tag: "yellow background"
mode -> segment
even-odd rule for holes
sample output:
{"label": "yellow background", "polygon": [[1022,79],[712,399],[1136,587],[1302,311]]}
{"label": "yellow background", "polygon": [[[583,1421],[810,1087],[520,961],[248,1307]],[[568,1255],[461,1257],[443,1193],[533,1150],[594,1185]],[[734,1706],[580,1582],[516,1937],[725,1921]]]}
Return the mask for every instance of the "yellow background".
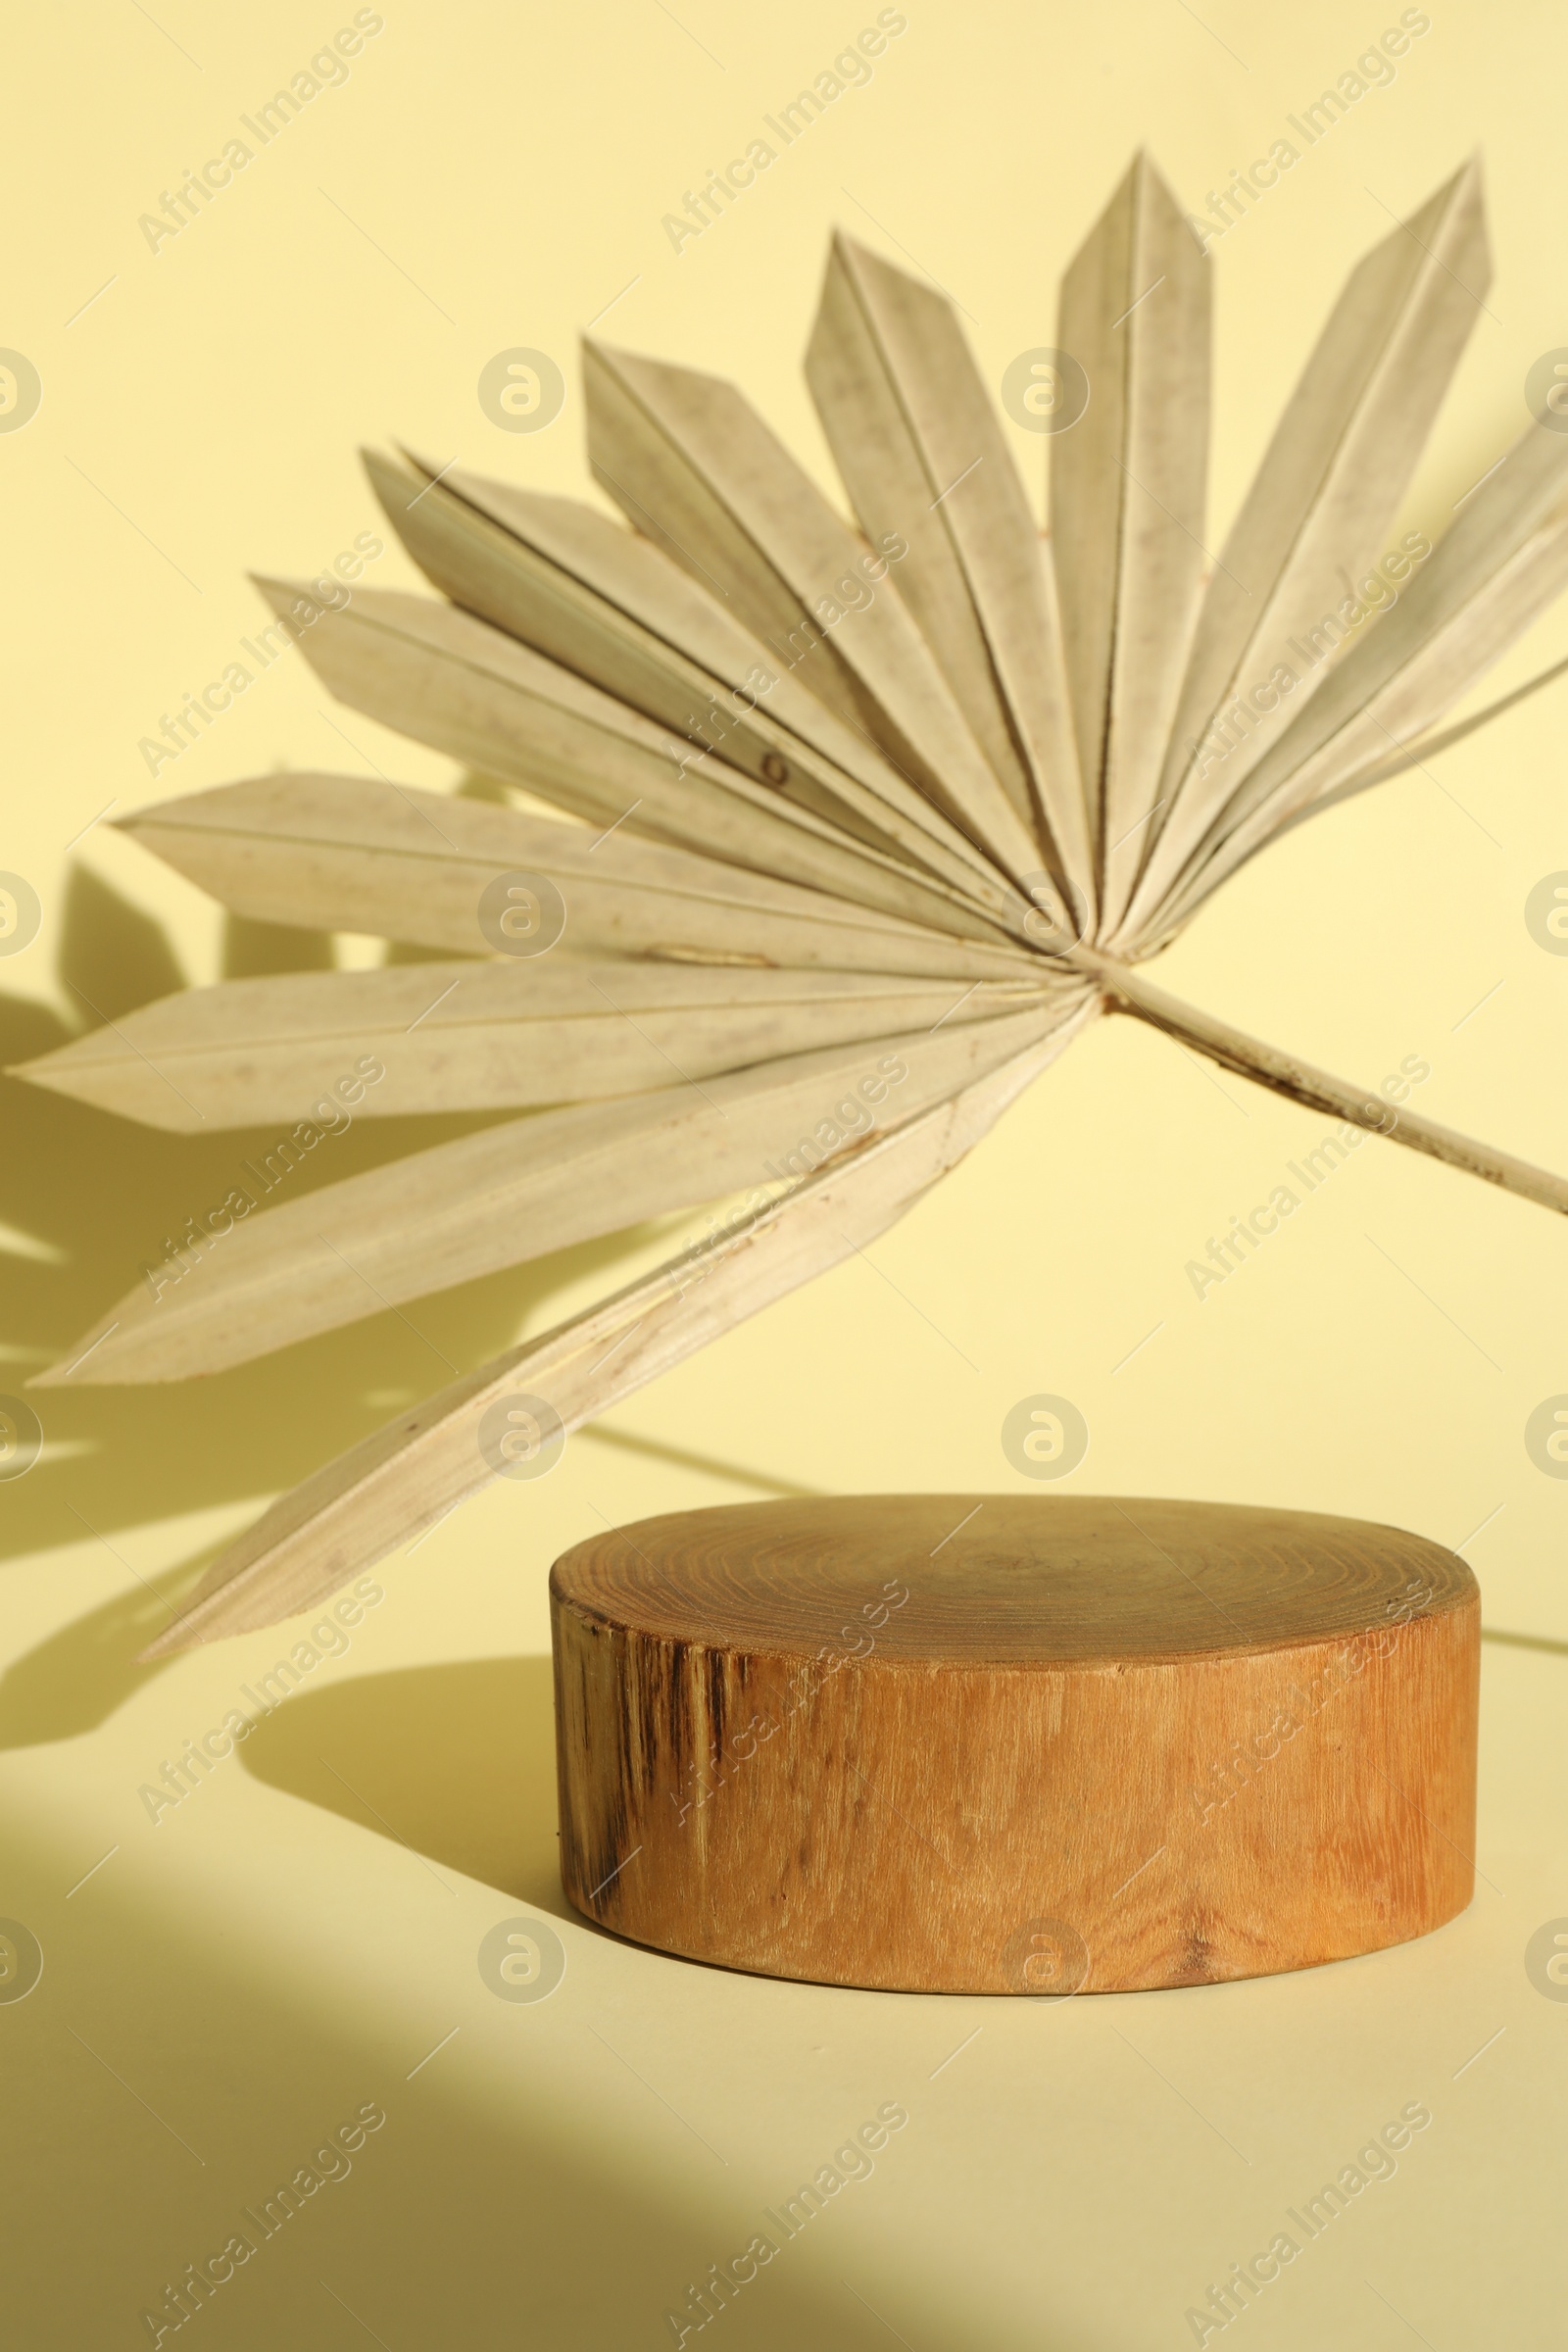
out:
{"label": "yellow background", "polygon": [[[653,1238],[588,1250],[187,1389],[40,1395],[46,1456],[5,1489],[4,1913],[41,1938],[43,1981],[0,2019],[12,2251],[2,2307],[19,2347],[148,2342],[139,2314],[366,2098],[386,2106],[386,2129],[201,2315],[208,2346],[656,2345],[668,2308],[886,2099],[908,2106],[909,2128],[717,2324],[729,2346],[1028,2346],[1126,2352],[1195,2340],[1182,2315],[1408,2100],[1428,2102],[1433,2128],[1246,2316],[1253,2348],[1559,2343],[1565,2009],[1526,1980],[1527,1938],[1568,1906],[1564,1852],[1564,1486],[1526,1457],[1526,1416],[1568,1384],[1561,1310],[1568,1234],[1550,1215],[1384,1143],[1369,1144],[1235,1277],[1199,1303],[1183,1270],[1328,1124],[1204,1066],[1133,1022],[1102,1021],[902,1228],[573,1440],[548,1482],[494,1487],[383,1572],[386,1600],[263,1736],[155,1827],[136,1791],[282,1650],[262,1634],[145,1671],[130,1660],[218,1544],[285,1486],[394,1408],[606,1286]],[[329,705],[292,653],[154,783],[136,747],[263,617],[245,569],[315,572],[379,518],[352,453],[373,439],[588,496],[574,337],[607,305],[607,337],[733,375],[825,480],[828,463],[799,368],[832,223],[932,273],[961,301],[986,377],[1054,336],[1054,281],[1142,140],[1194,208],[1398,19],[1370,0],[1291,9],[1140,0],[1052,10],[910,0],[907,30],[722,220],[677,255],[660,223],[876,16],[842,0],[765,11],[715,0],[520,10],[396,0],[352,69],[156,256],[136,222],[350,21],[322,0],[246,11],[102,0],[13,32],[9,260],[0,334],[41,372],[41,411],[1,444],[10,685],[1,860],[41,894],[42,934],[3,970],[6,1060],[178,985],[277,955],[128,843],[94,816],[282,764],[444,784],[450,765]],[[752,1981],[637,1953],[566,1915],[556,1883],[544,1577],[555,1554],[607,1521],[778,1490],[1016,1487],[998,1441],[1007,1408],[1040,1390],[1071,1396],[1093,1432],[1075,1490],[1266,1500],[1396,1521],[1467,1550],[1488,1619],[1479,1893],[1467,1916],[1422,1944],[1290,1981],[1061,2006],[874,1996]],[[1359,1081],[1427,1058],[1422,1112],[1566,1170],[1562,962],[1526,933],[1527,892],[1568,861],[1560,687],[1440,760],[1292,835],[1234,881],[1158,968],[1167,987]],[[1560,10],[1436,0],[1429,32],[1214,250],[1219,331],[1210,545],[1217,542],[1346,270],[1481,143],[1497,275],[1399,525],[1435,533],[1523,424],[1525,370],[1568,336]],[[157,1137],[9,1085],[4,1156],[8,1386],[67,1348],[186,1215],[220,1198],[242,1140]],[[556,1915],[569,1969],[547,2004],[505,2006],[478,1980],[478,1941],[520,1905]],[[491,355],[523,344],[558,357],[568,398],[548,431],[502,434],[474,393]],[[1486,692],[1568,652],[1568,609],[1534,630]],[[338,1174],[416,1139],[364,1125],[332,1147]],[[413,584],[390,547],[370,582]],[[1045,443],[1015,435],[1036,488]]]}

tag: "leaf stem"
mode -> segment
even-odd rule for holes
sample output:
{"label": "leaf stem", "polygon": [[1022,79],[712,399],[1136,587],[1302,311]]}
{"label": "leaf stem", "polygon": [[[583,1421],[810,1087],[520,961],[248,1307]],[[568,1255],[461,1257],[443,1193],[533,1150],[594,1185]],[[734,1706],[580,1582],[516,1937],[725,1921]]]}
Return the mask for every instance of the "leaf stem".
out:
{"label": "leaf stem", "polygon": [[1228,1069],[1307,1106],[1401,1143],[1557,1212],[1568,1214],[1568,1180],[1433,1122],[1374,1090],[1356,1086],[1260,1041],[1151,985],[1124,965],[1091,948],[1078,947],[1063,959],[1099,980],[1108,1008],[1136,1015]]}

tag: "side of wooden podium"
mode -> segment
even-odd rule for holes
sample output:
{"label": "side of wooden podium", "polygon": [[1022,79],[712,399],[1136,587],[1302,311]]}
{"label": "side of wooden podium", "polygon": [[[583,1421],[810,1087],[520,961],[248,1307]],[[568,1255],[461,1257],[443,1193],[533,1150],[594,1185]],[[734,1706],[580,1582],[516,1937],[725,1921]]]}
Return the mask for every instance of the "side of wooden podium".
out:
{"label": "side of wooden podium", "polygon": [[1162,1658],[1007,1665],[869,1655],[817,1660],[611,1623],[596,1609],[554,1590],[564,1885],[575,1907],[613,1933],[708,1962],[785,1977],[893,1989],[1051,1994],[1186,1985],[1297,1969],[1395,1944],[1441,1925],[1466,1906],[1472,1890],[1480,1600],[1472,1585],[1446,1601],[1333,1638]]}

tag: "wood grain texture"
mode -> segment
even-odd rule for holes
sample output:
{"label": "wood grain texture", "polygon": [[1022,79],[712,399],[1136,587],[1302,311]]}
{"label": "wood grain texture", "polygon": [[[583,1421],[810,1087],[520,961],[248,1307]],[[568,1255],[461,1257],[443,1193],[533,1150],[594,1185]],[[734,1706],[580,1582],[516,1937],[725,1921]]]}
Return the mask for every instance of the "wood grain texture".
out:
{"label": "wood grain texture", "polygon": [[966,1494],[819,1498],[673,1514],[590,1539],[557,1562],[552,1578],[564,1888],[575,1907],[610,1930],[655,1947],[757,1973],[887,1989],[1059,1995],[1216,1982],[1297,1969],[1391,1945],[1430,1931],[1465,1908],[1472,1890],[1480,1594],[1462,1560],[1413,1534],[1324,1515],[1164,1500]]}

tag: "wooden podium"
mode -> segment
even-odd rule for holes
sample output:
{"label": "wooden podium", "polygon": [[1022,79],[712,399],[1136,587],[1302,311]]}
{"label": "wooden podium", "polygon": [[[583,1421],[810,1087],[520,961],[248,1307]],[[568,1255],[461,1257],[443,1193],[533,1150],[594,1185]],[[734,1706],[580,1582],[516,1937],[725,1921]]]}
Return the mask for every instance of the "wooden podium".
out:
{"label": "wooden podium", "polygon": [[1316,1514],[1161,1500],[969,1494],[845,1497],[752,1504],[662,1516],[588,1540],[559,1560],[552,1575],[564,1884],[574,1906],[610,1931],[660,1949],[744,1970],[860,1987],[1049,1996],[1210,1983],[1306,1967],[1398,1943],[1450,1920],[1472,1895],[1480,1594],[1460,1558],[1407,1532]]}

